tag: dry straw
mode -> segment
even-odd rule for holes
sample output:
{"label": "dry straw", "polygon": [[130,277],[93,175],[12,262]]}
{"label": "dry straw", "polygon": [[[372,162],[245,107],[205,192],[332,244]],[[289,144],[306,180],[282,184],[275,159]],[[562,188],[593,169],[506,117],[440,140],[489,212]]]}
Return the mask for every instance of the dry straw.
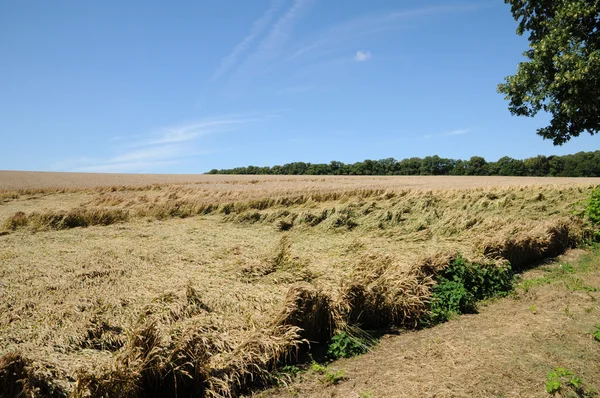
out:
{"label": "dry straw", "polygon": [[[248,184],[260,187],[263,181],[236,184],[229,180],[226,189],[215,190],[179,185],[107,190],[69,191],[72,208],[35,209],[27,212],[16,206],[26,195],[63,195],[57,191],[19,192],[18,197],[6,195],[6,205],[18,210],[5,219],[4,229],[11,231],[7,237],[30,237],[28,230],[46,230],[49,237],[64,237],[71,227],[99,226],[94,236],[114,227],[99,228],[119,222],[139,236],[152,224],[142,220],[161,220],[155,233],[163,233],[168,227],[173,241],[197,225],[211,225],[201,233],[215,236],[211,243],[218,246],[212,258],[197,262],[206,268],[218,267],[201,286],[188,282],[175,291],[150,272],[138,276],[140,284],[162,292],[151,300],[122,297],[121,308],[95,303],[96,313],[88,315],[65,352],[85,350],[103,352],[111,357],[100,366],[81,366],[77,375],[58,370],[58,363],[38,362],[34,350],[12,351],[0,356],[0,388],[5,395],[101,397],[196,396],[232,397],[274,381],[276,368],[299,360],[306,351],[325,343],[338,331],[353,333],[396,326],[411,329],[427,314],[435,275],[447,266],[460,252],[470,260],[508,260],[519,270],[538,260],[556,255],[578,243],[586,235],[586,225],[571,215],[574,203],[583,199],[591,187],[479,188],[448,191],[426,191],[384,187],[328,189],[312,188],[303,194],[286,187],[272,193],[246,189]],[[123,263],[117,255],[109,267],[109,255],[99,259],[98,266],[76,268],[65,292],[92,288],[100,295],[129,280],[137,267]],[[259,234],[266,249],[241,241],[227,242],[235,233]],[[16,284],[21,258],[6,251],[0,253],[13,261],[8,274]],[[172,273],[195,259],[184,256],[188,247],[182,246],[181,260],[169,253],[168,261],[180,261],[169,268]],[[0,317],[6,326],[18,313],[10,311]],[[147,248],[141,261],[151,264],[156,261]],[[12,300],[25,306],[34,299],[13,296]],[[200,215],[199,221],[179,219]],[[60,382],[76,376],[76,383]]]}

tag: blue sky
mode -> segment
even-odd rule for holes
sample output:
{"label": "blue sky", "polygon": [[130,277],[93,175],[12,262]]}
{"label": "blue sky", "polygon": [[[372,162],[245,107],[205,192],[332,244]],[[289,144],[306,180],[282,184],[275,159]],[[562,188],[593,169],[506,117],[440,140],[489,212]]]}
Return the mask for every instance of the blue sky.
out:
{"label": "blue sky", "polygon": [[429,1],[425,0],[215,0],[170,2],[158,1],[6,1],[0,2],[0,132],[4,149],[0,162],[0,169],[59,171],[198,173],[218,168],[252,165],[264,166],[299,161],[318,163],[336,160],[349,163],[366,159],[436,155],[463,159],[477,154],[493,161],[504,155],[521,158],[543,154],[563,154],[600,149],[597,136],[584,135],[559,148],[534,133],[548,120],[544,114],[534,119],[512,117],[502,96],[496,93],[496,85],[515,71],[528,42],[516,34],[509,6],[498,0]]}

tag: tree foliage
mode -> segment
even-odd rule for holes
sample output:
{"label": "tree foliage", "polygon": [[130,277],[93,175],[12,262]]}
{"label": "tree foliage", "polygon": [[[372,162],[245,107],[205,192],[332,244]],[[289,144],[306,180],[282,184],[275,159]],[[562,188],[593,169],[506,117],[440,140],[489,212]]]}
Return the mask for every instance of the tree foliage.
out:
{"label": "tree foliage", "polygon": [[533,117],[540,111],[548,112],[552,117],[548,126],[538,129],[537,133],[546,139],[551,139],[555,145],[560,145],[586,131],[593,135],[600,131],[600,33],[598,29],[600,21],[600,0],[505,0],[511,7],[512,14],[518,23],[517,34],[522,35],[527,32],[529,36],[529,49],[524,54],[528,61],[519,63],[517,74],[506,78],[505,83],[498,85],[498,91],[505,94],[509,104],[509,110],[513,115]]}
{"label": "tree foliage", "polygon": [[440,157],[436,155],[423,158],[414,157],[398,161],[393,158],[389,158],[378,160],[366,160],[350,164],[334,161],[328,163],[314,164],[302,162],[296,162],[270,167],[262,167],[252,166],[221,170],[213,169],[208,174],[271,174],[294,175],[456,175],[489,176],[499,175],[506,176],[537,176],[596,177],[600,176],[600,151],[593,152],[580,152],[572,155],[558,156],[538,156],[521,160],[505,156],[494,162],[487,162],[483,157],[474,156],[467,160],[458,160]]}

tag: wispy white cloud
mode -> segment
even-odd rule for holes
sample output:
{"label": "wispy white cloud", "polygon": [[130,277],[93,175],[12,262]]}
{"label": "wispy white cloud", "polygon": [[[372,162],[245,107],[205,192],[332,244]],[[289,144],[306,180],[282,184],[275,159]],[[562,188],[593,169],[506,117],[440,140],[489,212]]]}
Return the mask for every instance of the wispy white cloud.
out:
{"label": "wispy white cloud", "polygon": [[64,160],[51,165],[51,169],[62,171],[97,172],[142,172],[159,171],[161,167],[178,163],[189,158],[208,154],[214,151],[203,148],[199,139],[208,134],[235,130],[252,123],[268,120],[278,116],[273,113],[256,113],[239,115],[209,118],[192,123],[164,128],[158,131],[126,143],[121,143],[111,150],[117,154],[110,157],[98,158],[82,157]]}
{"label": "wispy white cloud", "polygon": [[427,15],[443,14],[457,12],[466,12],[473,11],[490,6],[490,4],[485,4],[482,3],[478,4],[450,4],[417,8],[415,9],[394,11],[386,14],[380,17],[380,21],[391,21],[413,17]]}
{"label": "wispy white cloud", "polygon": [[147,148],[137,149],[128,151],[107,160],[107,163],[125,163],[143,161],[156,161],[174,158],[181,155],[181,148],[176,145],[166,145],[162,146],[158,146]]}
{"label": "wispy white cloud", "polygon": [[320,47],[327,43],[327,41],[325,40],[321,40],[308,45],[303,47],[295,51],[292,55],[287,58],[287,60],[291,60],[295,58],[297,58],[303,55],[303,54],[311,52],[311,51]]}
{"label": "wispy white cloud", "polygon": [[258,55],[268,56],[282,48],[290,37],[294,25],[297,19],[303,15],[314,2],[314,0],[294,0],[293,5],[288,10],[275,24],[266,38],[260,45],[257,51]]}
{"label": "wispy white cloud", "polygon": [[178,143],[182,143],[195,140],[200,137],[209,134],[219,132],[230,131],[237,128],[241,125],[264,120],[275,117],[277,115],[265,115],[261,116],[249,114],[249,115],[232,116],[221,118],[210,119],[194,123],[171,127],[164,129],[155,137],[148,140],[137,143],[138,146],[165,144]]}
{"label": "wispy white cloud", "polygon": [[117,149],[117,155],[105,158],[86,158],[68,159],[51,165],[52,170],[79,172],[136,172],[143,173],[153,171],[158,171],[161,167],[178,163],[184,159],[194,156],[199,156],[211,153],[211,151],[188,147],[181,145],[162,145],[148,148],[128,149]]}
{"label": "wispy white cloud", "polygon": [[355,55],[354,58],[355,61],[359,62],[363,62],[369,60],[372,56],[371,52],[370,51],[366,51],[358,50]]}
{"label": "wispy white cloud", "polygon": [[272,0],[270,6],[262,16],[254,22],[250,31],[247,36],[242,39],[222,61],[220,65],[210,78],[210,81],[216,81],[223,75],[236,66],[239,62],[243,54],[251,45],[265,30],[273,19],[278,10],[280,9],[283,2],[282,0]]}
{"label": "wispy white cloud", "polygon": [[400,10],[364,16],[349,20],[320,33],[315,39],[313,36],[314,41],[306,43],[292,53],[286,60],[289,61],[299,57],[315,53],[327,53],[332,47],[359,37],[376,33],[393,30],[402,27],[401,22],[413,18],[460,12],[468,12],[476,10],[490,5],[482,4],[469,5],[459,4],[447,4],[449,5],[423,7],[406,10]]}
{"label": "wispy white cloud", "polygon": [[265,69],[280,57],[285,50],[286,45],[291,37],[294,27],[297,22],[310,8],[314,3],[315,0],[294,0],[292,4],[282,16],[274,23],[266,36],[258,45],[254,52],[248,55],[245,60],[240,63],[232,79],[235,85],[248,78],[257,74],[264,73]]}

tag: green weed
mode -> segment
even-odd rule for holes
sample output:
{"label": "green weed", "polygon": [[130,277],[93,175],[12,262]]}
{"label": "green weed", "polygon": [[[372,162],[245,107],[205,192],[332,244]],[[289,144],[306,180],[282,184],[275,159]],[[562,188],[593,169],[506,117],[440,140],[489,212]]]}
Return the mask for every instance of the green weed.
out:
{"label": "green weed", "polygon": [[293,365],[286,365],[279,369],[274,375],[275,383],[280,386],[284,386],[286,385],[304,371],[303,369],[297,366]]}
{"label": "green weed", "polygon": [[586,207],[585,214],[590,221],[595,225],[600,225],[600,187],[593,190],[591,195],[587,202]]}
{"label": "green weed", "polygon": [[476,312],[476,302],[494,297],[506,296],[513,288],[514,278],[512,270],[508,264],[501,266],[490,264],[481,265],[468,262],[459,255],[436,279],[437,283],[433,288],[429,319],[425,320],[426,326],[446,321],[459,314]]}
{"label": "green weed", "polygon": [[302,372],[302,369],[295,365],[286,365],[280,369],[280,372],[286,374],[293,376],[295,376],[301,372]]}
{"label": "green weed", "polygon": [[345,332],[340,332],[333,336],[330,341],[328,347],[327,354],[331,359],[347,358],[368,352],[370,346],[373,345],[373,341],[364,338],[353,336],[344,331]]}
{"label": "green weed", "polygon": [[316,362],[313,362],[311,365],[311,370],[316,373],[321,375],[327,373],[328,369],[327,370],[327,366],[322,365]]}
{"label": "green weed", "polygon": [[535,305],[531,305],[529,308],[531,312],[535,314],[537,310],[537,307]]}
{"label": "green weed", "polygon": [[600,342],[600,324],[594,326],[595,330],[592,334],[595,340]]}
{"label": "green weed", "polygon": [[565,287],[568,289],[572,291],[582,291],[587,293],[600,291],[600,288],[595,287],[585,284],[584,280],[580,278],[574,277],[573,278],[569,278],[565,283]]}
{"label": "green weed", "polygon": [[593,234],[592,240],[596,242],[600,242],[600,188],[595,188],[597,189],[593,190],[591,195],[587,202],[585,210],[585,215],[596,228]]}
{"label": "green weed", "polygon": [[344,380],[346,379],[345,372],[344,370],[340,370],[336,372],[327,372],[325,376],[325,380],[327,384],[335,385],[339,384],[339,382]]}
{"label": "green weed", "polygon": [[571,371],[565,368],[558,367],[547,374],[546,387],[546,391],[551,394],[556,394],[565,390],[569,390],[575,393],[578,397],[586,396],[585,386],[581,378],[577,376]]}
{"label": "green weed", "polygon": [[346,379],[345,371],[341,370],[337,371],[330,371],[327,366],[318,363],[313,361],[310,368],[314,373],[325,376],[324,382],[328,384],[334,385],[339,384],[339,382]]}

